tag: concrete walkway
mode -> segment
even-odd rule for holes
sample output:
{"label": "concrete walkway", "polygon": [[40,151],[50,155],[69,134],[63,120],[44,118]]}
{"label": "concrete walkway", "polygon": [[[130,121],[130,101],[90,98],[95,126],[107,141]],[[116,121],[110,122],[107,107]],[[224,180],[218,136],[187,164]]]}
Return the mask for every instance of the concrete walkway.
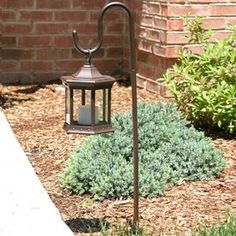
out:
{"label": "concrete walkway", "polygon": [[72,236],[73,234],[67,226],[62,220],[59,212],[49,197],[39,180],[27,158],[21,147],[17,141],[9,125],[5,116],[0,107],[0,235],[3,236],[56,236]]}

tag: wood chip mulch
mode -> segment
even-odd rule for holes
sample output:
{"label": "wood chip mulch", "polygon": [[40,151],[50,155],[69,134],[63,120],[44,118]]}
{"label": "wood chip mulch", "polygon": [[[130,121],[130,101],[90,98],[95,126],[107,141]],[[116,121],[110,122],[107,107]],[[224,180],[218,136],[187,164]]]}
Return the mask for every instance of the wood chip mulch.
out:
{"label": "wood chip mulch", "polygon": [[[77,146],[81,146],[88,136],[76,135],[67,135],[62,128],[64,120],[64,90],[62,86],[57,84],[41,86],[3,86],[0,92],[3,96],[1,98],[3,108],[11,126],[29,159],[42,183],[53,201],[59,210],[63,218],[76,235],[89,235],[91,230],[96,236],[99,230],[98,225],[101,220],[111,224],[119,222],[121,223],[128,219],[132,219],[133,210],[132,199],[124,200],[106,200],[102,202],[91,200],[90,196],[80,196],[74,195],[61,188],[59,179],[66,162]],[[215,146],[223,151],[228,166],[218,179],[205,181],[185,182],[168,190],[163,197],[147,199],[140,199],[140,226],[149,230],[154,236],[158,231],[163,229],[166,235],[175,235],[179,232],[185,235],[191,230],[204,225],[209,226],[226,220],[229,214],[236,214],[236,139],[226,139],[218,137],[213,139]],[[112,107],[113,113],[128,111],[131,107],[131,89],[115,85],[112,96],[113,96]],[[138,89],[138,100],[148,102],[160,100],[158,96],[144,90]]]}

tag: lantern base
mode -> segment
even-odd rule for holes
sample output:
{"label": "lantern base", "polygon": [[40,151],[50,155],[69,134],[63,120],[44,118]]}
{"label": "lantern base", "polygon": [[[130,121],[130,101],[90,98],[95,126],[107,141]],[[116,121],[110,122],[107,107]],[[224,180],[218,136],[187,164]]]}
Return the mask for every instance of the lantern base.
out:
{"label": "lantern base", "polygon": [[95,134],[99,134],[103,133],[112,132],[114,131],[111,125],[107,124],[95,126],[83,126],[75,124],[69,125],[71,124],[66,123],[65,122],[63,127],[65,131],[69,134],[89,134],[87,135]]}

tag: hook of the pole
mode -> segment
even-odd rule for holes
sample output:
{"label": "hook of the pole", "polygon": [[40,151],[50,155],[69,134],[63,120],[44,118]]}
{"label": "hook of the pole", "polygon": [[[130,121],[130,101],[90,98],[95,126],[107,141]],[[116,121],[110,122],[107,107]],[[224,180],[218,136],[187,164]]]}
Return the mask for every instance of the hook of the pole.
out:
{"label": "hook of the pole", "polygon": [[76,30],[73,30],[72,33],[74,46],[76,50],[80,53],[84,54],[86,59],[85,64],[87,65],[91,65],[92,51],[92,50],[88,48],[84,48],[79,45],[79,40],[78,35]]}
{"label": "hook of the pole", "polygon": [[83,48],[79,45],[79,40],[78,35],[76,30],[74,29],[72,32],[74,46],[77,51],[83,54],[87,54],[89,53],[88,50],[89,49]]}

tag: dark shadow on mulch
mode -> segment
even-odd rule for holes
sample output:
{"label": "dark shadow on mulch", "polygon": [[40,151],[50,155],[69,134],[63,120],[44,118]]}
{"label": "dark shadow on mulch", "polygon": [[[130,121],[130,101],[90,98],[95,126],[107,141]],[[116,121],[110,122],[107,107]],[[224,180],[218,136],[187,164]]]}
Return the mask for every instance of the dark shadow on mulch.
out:
{"label": "dark shadow on mulch", "polygon": [[218,127],[216,127],[210,128],[206,126],[202,126],[200,127],[196,127],[197,130],[204,132],[205,136],[212,138],[213,140],[218,139],[220,139],[231,140],[236,138],[236,134],[231,134],[224,131]]}
{"label": "dark shadow on mulch", "polygon": [[90,219],[86,218],[75,218],[77,219],[73,219],[65,221],[65,222],[72,231],[78,233],[94,233],[99,232],[102,230],[107,230],[109,227],[109,223],[103,219],[95,218]]}
{"label": "dark shadow on mulch", "polygon": [[6,94],[2,96],[0,96],[0,108],[1,106],[4,110],[5,109],[9,108],[19,103],[21,103],[26,101],[33,100],[30,98],[22,98],[16,97],[10,94]]}
{"label": "dark shadow on mulch", "polygon": [[30,94],[37,92],[38,90],[45,87],[46,86],[40,85],[34,85],[23,89],[19,89],[15,90],[15,93]]}

